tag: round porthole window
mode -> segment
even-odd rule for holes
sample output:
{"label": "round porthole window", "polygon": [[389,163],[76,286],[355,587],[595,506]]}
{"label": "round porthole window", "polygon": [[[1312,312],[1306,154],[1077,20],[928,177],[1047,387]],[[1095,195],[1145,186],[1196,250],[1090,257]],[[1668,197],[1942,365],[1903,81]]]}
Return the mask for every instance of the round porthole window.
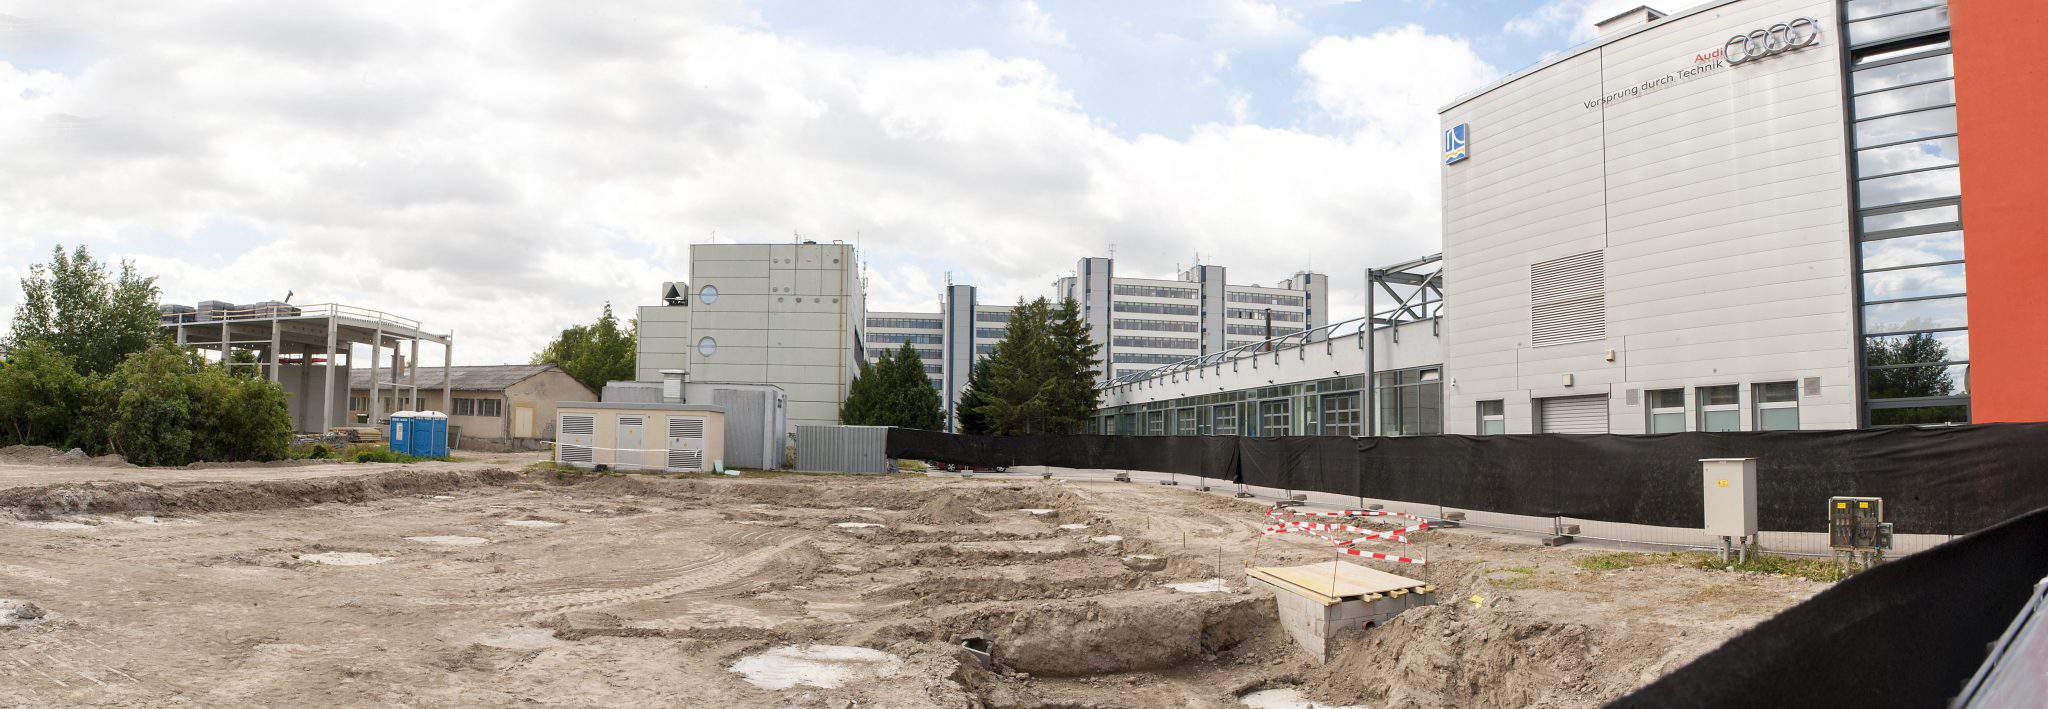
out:
{"label": "round porthole window", "polygon": [[714,338],[707,336],[700,339],[697,344],[697,348],[700,354],[705,357],[710,357],[717,351],[717,344]]}
{"label": "round porthole window", "polygon": [[700,304],[711,304],[716,302],[718,298],[718,291],[715,286],[710,285],[706,285],[701,288],[699,295]]}

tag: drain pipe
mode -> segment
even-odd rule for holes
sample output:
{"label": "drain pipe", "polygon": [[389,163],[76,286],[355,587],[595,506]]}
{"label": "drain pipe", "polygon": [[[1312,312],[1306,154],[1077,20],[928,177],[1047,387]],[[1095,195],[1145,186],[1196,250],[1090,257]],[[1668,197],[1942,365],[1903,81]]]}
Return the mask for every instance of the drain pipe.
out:
{"label": "drain pipe", "polygon": [[686,385],[689,377],[685,370],[660,370],[663,382],[662,395],[663,403],[683,404],[687,402]]}

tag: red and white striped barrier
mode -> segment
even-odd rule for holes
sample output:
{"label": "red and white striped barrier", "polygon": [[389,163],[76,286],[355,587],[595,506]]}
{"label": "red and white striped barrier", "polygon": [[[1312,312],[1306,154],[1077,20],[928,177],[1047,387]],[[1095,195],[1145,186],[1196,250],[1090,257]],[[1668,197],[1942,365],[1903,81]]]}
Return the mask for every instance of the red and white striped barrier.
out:
{"label": "red and white striped barrier", "polygon": [[[1406,544],[1411,542],[1407,535],[1429,529],[1431,523],[1425,518],[1404,513],[1375,510],[1343,510],[1331,512],[1303,511],[1284,508],[1276,508],[1268,511],[1268,517],[1278,518],[1288,516],[1333,518],[1338,517],[1395,517],[1413,520],[1417,523],[1398,530],[1375,530],[1343,523],[1300,521],[1278,519],[1262,530],[1265,535],[1300,533],[1329,542],[1339,553],[1390,562],[1426,565],[1426,559],[1402,556],[1358,549],[1355,545],[1363,541],[1388,541]],[[1345,532],[1361,535],[1353,539],[1337,539],[1324,532]]]}

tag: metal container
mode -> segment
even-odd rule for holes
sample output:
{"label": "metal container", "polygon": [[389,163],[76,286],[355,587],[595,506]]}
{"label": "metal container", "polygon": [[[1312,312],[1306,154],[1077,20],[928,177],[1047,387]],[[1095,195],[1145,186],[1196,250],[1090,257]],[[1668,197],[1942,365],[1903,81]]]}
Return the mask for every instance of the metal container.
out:
{"label": "metal container", "polygon": [[796,469],[806,471],[864,473],[890,473],[889,461],[885,455],[888,427],[870,426],[797,426],[797,448]]}

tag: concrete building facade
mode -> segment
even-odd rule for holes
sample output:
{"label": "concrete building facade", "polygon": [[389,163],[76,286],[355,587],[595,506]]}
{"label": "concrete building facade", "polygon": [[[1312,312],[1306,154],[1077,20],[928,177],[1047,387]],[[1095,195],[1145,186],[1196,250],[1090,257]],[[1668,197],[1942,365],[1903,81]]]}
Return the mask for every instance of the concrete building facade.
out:
{"label": "concrete building facade", "polygon": [[1300,271],[1271,287],[1228,283],[1225,267],[1198,264],[1181,272],[1175,280],[1116,276],[1114,259],[1090,256],[1077,262],[1074,274],[1054,283],[1055,298],[1071,298],[1080,304],[1094,341],[1102,346],[1102,379],[1137,374],[1157,367],[1281,336],[1323,327],[1329,323],[1327,277],[1314,272]]}
{"label": "concrete building facade", "polygon": [[[452,438],[469,448],[531,448],[553,437],[557,402],[592,402],[600,397],[557,365],[549,364],[454,366],[443,372],[427,367],[417,390],[382,391],[374,404],[382,412],[417,410],[447,413]],[[362,368],[349,372],[349,421],[367,421],[373,404],[370,373]]]}

